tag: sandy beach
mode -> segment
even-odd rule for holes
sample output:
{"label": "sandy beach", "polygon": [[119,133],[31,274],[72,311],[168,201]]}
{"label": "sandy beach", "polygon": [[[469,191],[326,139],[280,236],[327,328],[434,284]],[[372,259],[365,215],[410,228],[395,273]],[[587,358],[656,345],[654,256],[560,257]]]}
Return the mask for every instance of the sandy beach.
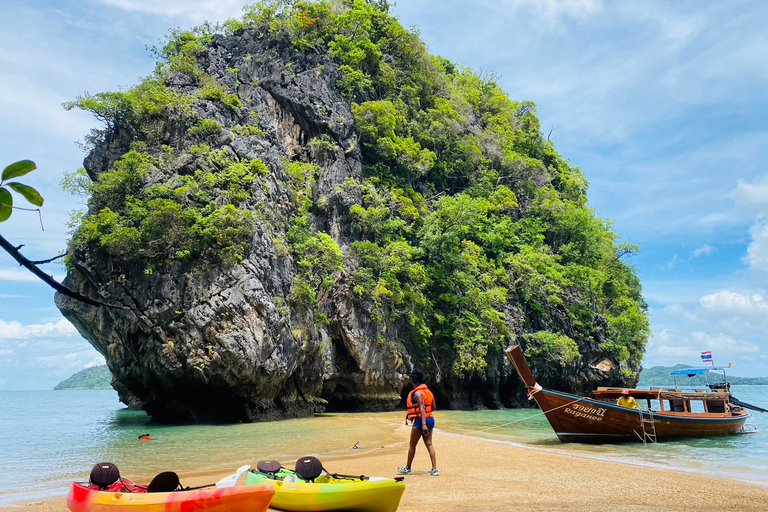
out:
{"label": "sandy beach", "polygon": [[[430,477],[425,474],[430,469],[428,456],[423,445],[419,445],[413,467],[413,474],[406,477],[406,490],[399,508],[401,512],[483,510],[538,511],[560,510],[577,511],[612,510],[625,511],[768,511],[768,487],[697,474],[574,456],[466,437],[437,431],[434,435],[440,477]],[[329,458],[316,453],[330,472],[381,476],[394,476],[396,468],[405,464],[408,429],[402,428],[396,433],[401,439],[390,445],[342,458]],[[2,507],[0,511],[61,512],[66,510],[66,497],[62,495],[43,500]],[[198,485],[217,480],[226,475],[200,472],[180,474],[183,485]],[[287,467],[293,467],[294,461],[280,461]]]}

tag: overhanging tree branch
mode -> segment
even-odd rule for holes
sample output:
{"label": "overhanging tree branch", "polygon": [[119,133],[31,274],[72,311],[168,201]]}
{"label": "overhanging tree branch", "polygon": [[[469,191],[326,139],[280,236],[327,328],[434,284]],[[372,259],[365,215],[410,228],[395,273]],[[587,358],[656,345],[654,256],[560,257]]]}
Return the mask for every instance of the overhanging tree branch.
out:
{"label": "overhanging tree branch", "polygon": [[58,255],[51,258],[44,260],[34,261],[30,262],[35,265],[50,263],[58,259],[60,259],[66,256],[66,252]]}
{"label": "overhanging tree branch", "polygon": [[0,246],[13,257],[16,261],[58,292],[73,298],[81,302],[98,307],[102,306],[116,309],[131,310],[131,307],[112,305],[83,295],[59,283],[51,276],[45,273],[33,262],[29,260],[20,253],[18,249],[8,242],[5,238],[0,235]]}

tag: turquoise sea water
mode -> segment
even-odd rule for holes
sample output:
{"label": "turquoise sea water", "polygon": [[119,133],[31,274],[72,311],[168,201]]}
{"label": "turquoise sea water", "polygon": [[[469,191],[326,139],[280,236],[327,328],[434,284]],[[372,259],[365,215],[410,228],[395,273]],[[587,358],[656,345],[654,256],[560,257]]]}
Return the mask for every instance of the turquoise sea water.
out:
{"label": "turquoise sea water", "polygon": [[[142,482],[163,470],[176,470],[181,477],[201,472],[221,472],[222,477],[243,464],[255,464],[258,460],[271,459],[286,461],[312,454],[327,458],[354,454],[359,455],[398,443],[401,438],[395,435],[396,429],[402,429],[404,412],[318,415],[312,418],[264,423],[217,426],[204,425],[175,427],[152,425],[144,412],[126,410],[113,391],[0,391],[0,506],[65,494],[71,480],[86,480],[91,467],[98,461],[117,462],[122,474]],[[438,431],[453,435],[464,435],[588,457],[622,460],[640,464],[700,472],[768,485],[768,414],[755,413],[750,421],[761,433],[649,444],[597,445],[561,444],[538,409],[489,411],[437,411]],[[740,400],[768,409],[768,387],[735,386],[732,390]],[[138,436],[150,433],[151,441],[139,441]],[[357,442],[359,450],[351,452]]]}

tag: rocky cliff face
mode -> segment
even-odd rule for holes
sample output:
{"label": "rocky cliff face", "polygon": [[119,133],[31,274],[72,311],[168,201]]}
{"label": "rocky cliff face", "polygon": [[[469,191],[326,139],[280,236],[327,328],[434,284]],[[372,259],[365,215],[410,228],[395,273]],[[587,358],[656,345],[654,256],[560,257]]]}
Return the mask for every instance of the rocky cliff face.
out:
{"label": "rocky cliff face", "polygon": [[[409,388],[408,376],[423,350],[408,344],[414,327],[401,317],[374,315],[371,305],[354,293],[348,275],[359,264],[350,245],[361,237],[351,220],[350,207],[362,203],[363,157],[349,98],[342,97],[338,83],[343,76],[338,59],[325,52],[297,52],[283,35],[267,37],[263,29],[250,27],[228,36],[215,35],[193,56],[196,70],[168,69],[162,76],[162,87],[186,101],[184,105],[146,114],[141,125],[129,116],[118,117],[99,136],[84,165],[102,192],[102,199],[91,200],[90,216],[104,211],[108,185],[103,178],[140,140],[143,153],[154,158],[139,172],[130,171],[132,188],[119,199],[130,206],[133,194],[161,186],[180,194],[190,194],[184,180],[202,169],[220,170],[233,163],[263,162],[264,168],[241,185],[248,193],[237,197],[237,207],[253,215],[242,259],[220,264],[200,265],[196,258],[130,261],[115,256],[115,245],[72,244],[66,285],[89,296],[130,309],[94,308],[58,294],[55,301],[63,313],[106,359],[124,401],[137,401],[156,421],[176,423],[267,420],[309,415],[322,410],[356,411],[393,409]],[[498,407],[524,403],[524,391],[498,348],[487,356],[487,368],[474,372],[430,371],[438,401],[445,407]],[[325,285],[312,284],[313,307],[304,307],[296,296],[301,254],[286,246],[302,212],[299,202],[310,197],[307,231],[328,234],[343,255],[343,266],[324,272]],[[580,390],[599,384],[627,380],[618,370],[636,367],[605,356],[599,333],[586,342],[582,362],[568,367],[532,361],[533,369],[545,384]],[[511,342],[536,329],[522,304],[512,296],[503,310]],[[577,335],[564,305],[554,304],[540,328]],[[312,164],[315,175],[298,185],[290,163]],[[227,184],[216,185],[209,203],[222,206]]]}
{"label": "rocky cliff face", "polygon": [[[292,258],[275,249],[274,230],[264,222],[256,225],[247,258],[237,265],[200,272],[175,267],[151,276],[132,277],[130,282],[115,282],[106,261],[75,261],[65,284],[83,292],[99,295],[113,303],[132,305],[133,311],[92,308],[60,295],[55,300],[64,314],[105,357],[115,378],[143,404],[143,408],[157,421],[247,421],[302,416],[323,410],[328,402],[344,410],[375,410],[395,407],[408,380],[409,365],[400,354],[383,350],[368,316],[355,306],[341,274],[321,306],[331,321],[321,329],[286,308],[295,273]],[[238,96],[243,106],[234,109],[218,100],[198,101],[192,106],[200,118],[216,120],[223,128],[210,144],[238,160],[261,159],[270,171],[252,186],[247,205],[283,222],[295,212],[283,163],[292,160],[321,163],[313,195],[324,200],[311,217],[314,226],[332,235],[343,251],[348,250],[352,235],[347,217],[350,205],[360,201],[359,192],[342,190],[345,179],[362,180],[361,160],[349,102],[342,99],[336,85],[340,77],[337,64],[326,55],[293,56],[288,41],[266,40],[254,31],[231,37],[215,36],[198,60],[201,69]],[[135,137],[128,127],[117,126],[110,143],[102,143],[90,153],[84,165],[94,181],[128,150]],[[174,73],[165,81],[168,89],[188,94],[199,87],[186,74]],[[177,128],[169,124],[161,142],[188,151],[194,140],[174,138]],[[188,159],[184,153],[162,170],[167,176],[187,172]],[[321,154],[308,143],[323,133],[333,141],[332,149]],[[254,126],[253,136],[232,134],[235,126]]]}

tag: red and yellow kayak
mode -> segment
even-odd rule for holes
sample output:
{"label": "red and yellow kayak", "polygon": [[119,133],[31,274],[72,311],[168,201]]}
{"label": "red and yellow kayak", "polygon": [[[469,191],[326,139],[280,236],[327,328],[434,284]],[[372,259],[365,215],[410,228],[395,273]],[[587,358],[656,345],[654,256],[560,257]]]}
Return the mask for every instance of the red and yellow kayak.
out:
{"label": "red and yellow kayak", "polygon": [[96,490],[77,482],[73,482],[67,500],[67,506],[73,512],[196,512],[266,512],[275,492],[274,486],[267,484],[217,488],[213,487],[200,489],[180,490],[169,492],[121,492]]}

